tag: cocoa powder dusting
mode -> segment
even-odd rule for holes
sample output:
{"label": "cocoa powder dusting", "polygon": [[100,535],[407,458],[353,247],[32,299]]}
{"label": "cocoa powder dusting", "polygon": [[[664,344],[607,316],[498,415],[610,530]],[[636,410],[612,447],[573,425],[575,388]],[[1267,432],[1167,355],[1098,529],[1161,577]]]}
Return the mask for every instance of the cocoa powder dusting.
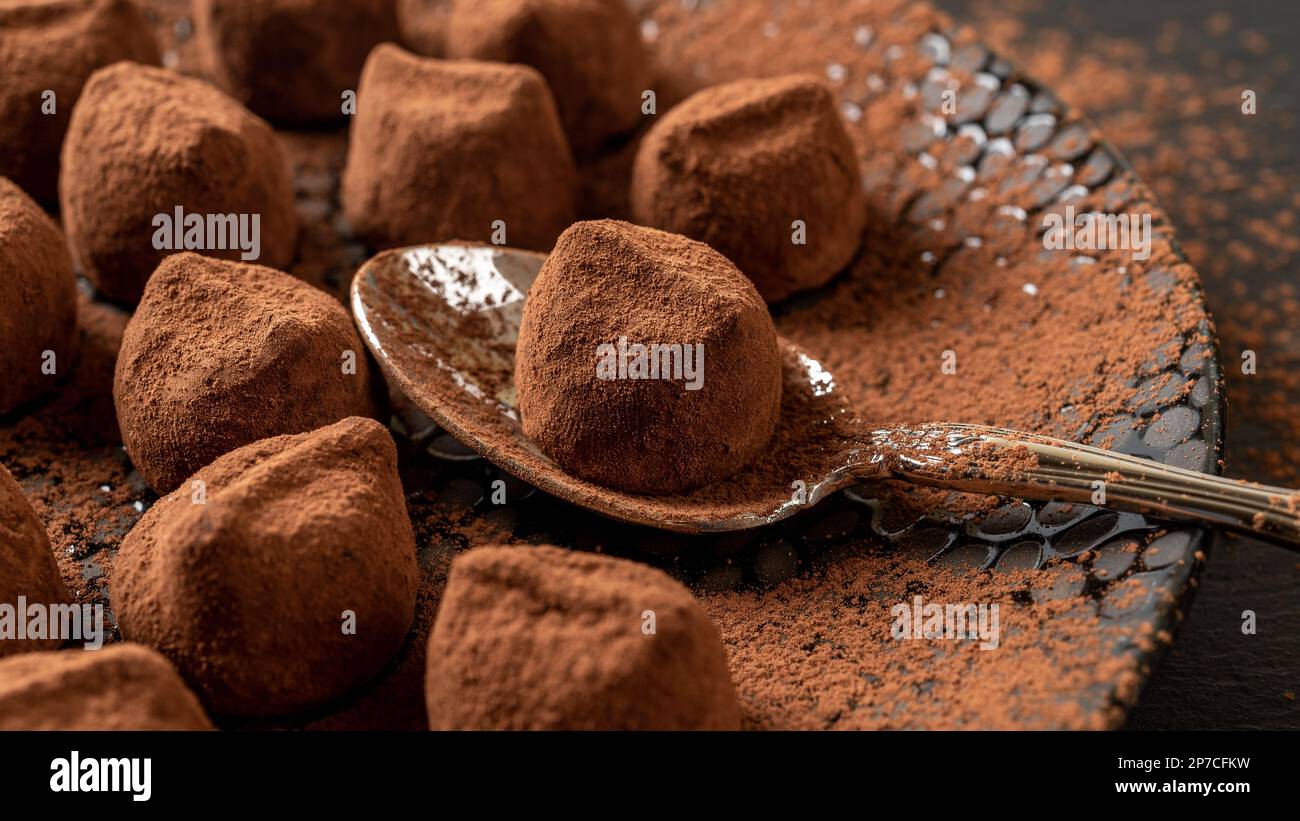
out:
{"label": "cocoa powder dusting", "polygon": [[[707,245],[673,234],[616,221],[578,222],[563,233],[529,291],[520,327],[514,378],[524,432],[570,473],[606,486],[637,493],[675,493],[724,479],[740,471],[764,450],[776,426],[782,391],[781,359],[771,318],[756,289],[725,257]],[[630,450],[638,455],[630,464],[624,455]]]}
{"label": "cocoa powder dusting", "polygon": [[727,730],[739,728],[739,711],[717,630],[685,587],[662,572],[638,563],[548,546],[526,547],[485,546],[462,554],[454,563],[429,644],[425,688],[431,729]]}
{"label": "cocoa powder dusting", "polygon": [[134,463],[153,490],[167,494],[185,478],[223,454],[266,437],[310,431],[350,416],[374,416],[377,409],[368,361],[360,338],[345,311],[332,299],[291,276],[263,266],[223,261],[187,252],[168,256],[154,273],[125,332],[114,378],[113,395],[123,440]]}
{"label": "cocoa powder dusting", "polygon": [[96,70],[124,59],[156,66],[160,60],[158,46],[139,6],[128,0],[12,0],[0,6],[0,62],[4,67],[4,81],[0,91],[0,176],[10,178],[39,203],[51,205],[57,202],[60,150],[73,108],[88,77]]}

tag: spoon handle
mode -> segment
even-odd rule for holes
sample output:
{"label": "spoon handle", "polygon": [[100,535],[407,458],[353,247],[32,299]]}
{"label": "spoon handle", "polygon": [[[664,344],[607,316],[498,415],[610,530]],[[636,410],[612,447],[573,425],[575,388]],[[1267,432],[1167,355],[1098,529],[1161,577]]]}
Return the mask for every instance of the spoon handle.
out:
{"label": "spoon handle", "polygon": [[1300,551],[1300,491],[1228,479],[1040,435],[971,424],[935,423],[872,431],[869,461],[860,472],[872,478],[892,478],[932,487],[1040,501],[1076,502],[1224,529],[1264,540]]}

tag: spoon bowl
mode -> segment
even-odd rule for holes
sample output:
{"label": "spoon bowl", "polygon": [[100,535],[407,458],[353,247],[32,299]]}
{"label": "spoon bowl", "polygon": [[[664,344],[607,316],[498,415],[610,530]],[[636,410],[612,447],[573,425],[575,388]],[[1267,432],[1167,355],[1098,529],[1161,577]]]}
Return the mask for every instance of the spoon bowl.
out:
{"label": "spoon bowl", "polygon": [[[351,299],[358,327],[388,379],[420,409],[459,440],[502,469],[556,497],[622,521],[686,533],[740,530],[779,521],[855,482],[852,467],[856,425],[852,412],[821,363],[781,339],[784,381],[781,420],[765,454],[756,463],[727,481],[685,493],[657,496],[620,492],[571,475],[540,451],[524,433],[514,401],[514,351],[525,295],[547,257],[543,254],[481,245],[444,244],[384,251],[364,264],[353,281]],[[798,492],[790,486],[798,476],[807,477]]]}

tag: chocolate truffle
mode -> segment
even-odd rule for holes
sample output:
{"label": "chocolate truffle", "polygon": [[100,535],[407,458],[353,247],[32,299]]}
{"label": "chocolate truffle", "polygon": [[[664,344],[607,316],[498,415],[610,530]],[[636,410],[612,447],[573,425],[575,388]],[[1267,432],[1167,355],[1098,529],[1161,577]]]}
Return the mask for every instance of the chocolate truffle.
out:
{"label": "chocolate truffle", "polygon": [[641,118],[642,94],[651,87],[651,59],[640,35],[639,24],[623,0],[453,0],[447,26],[447,56],[530,65],[542,73],[556,98],[562,122],[573,148],[582,155],[594,151],[612,136],[632,130]]}
{"label": "chocolate truffle", "polygon": [[0,661],[0,730],[83,731],[124,730],[209,730],[213,728],[194,694],[186,686],[168,660],[150,648],[124,642],[95,650],[74,650],[29,653]]}
{"label": "chocolate truffle", "polygon": [[428,645],[425,691],[431,730],[722,730],[739,728],[739,706],[718,631],[686,588],[659,570],[630,561],[551,547],[491,547],[473,549],[454,560]]}
{"label": "chocolate truffle", "polygon": [[774,302],[828,281],[852,260],[859,246],[865,223],[865,199],[856,152],[830,89],[816,78],[795,75],[771,79],[747,79],[702,90],[662,116],[649,131],[638,150],[633,169],[632,212],[637,222],[690,236],[717,248],[749,276],[767,301]]}
{"label": "chocolate truffle", "polygon": [[58,200],[59,153],[72,110],[88,78],[95,69],[123,60],[159,64],[159,52],[149,26],[138,8],[127,0],[8,0],[0,5],[0,176],[9,177],[41,203],[52,204]]}
{"label": "chocolate truffle", "polygon": [[290,126],[316,125],[342,120],[343,92],[354,90],[367,54],[377,44],[397,38],[396,0],[196,0],[194,6],[195,28],[203,59],[220,85],[237,100],[269,121]]}
{"label": "chocolate truffle", "polygon": [[[73,603],[72,599],[61,577],[51,549],[46,530],[27,500],[20,487],[6,468],[0,464],[0,603],[18,609],[20,596],[29,604],[47,606]],[[34,639],[0,636],[0,657],[31,651],[57,649],[63,642],[57,639]]]}
{"label": "chocolate truffle", "polygon": [[126,328],[116,366],[113,391],[119,425],[129,455],[145,480],[159,493],[169,492],[192,472],[231,450],[270,436],[309,431],[347,417],[376,413],[366,351],[345,309],[331,297],[300,280],[273,269],[184,253],[164,259],[145,290],[144,297]]}
{"label": "chocolate truffle", "polygon": [[574,219],[577,174],[549,92],[541,76],[531,67],[416,57],[389,43],[374,49],[363,71],[342,185],[342,204],[353,231],[375,248],[451,240],[505,240],[504,245],[548,250],[557,236]]}
{"label": "chocolate truffle", "polygon": [[77,344],[77,297],[75,275],[62,232],[31,198],[10,181],[0,176],[0,290],[0,375],[0,414],[6,413],[50,388],[71,367]]}
{"label": "chocolate truffle", "polygon": [[413,622],[418,575],[414,537],[397,471],[396,447],[386,428],[372,420],[354,417],[310,433],[266,439],[233,451],[198,471],[191,479],[204,482],[205,499],[197,504],[190,482],[155,504],[124,539],[113,569],[114,603],[125,637],[155,647],[170,658],[214,715],[284,716],[325,704],[371,679],[396,654]]}
{"label": "chocolate truffle", "polygon": [[127,303],[138,302],[148,277],[166,255],[185,248],[228,259],[252,259],[275,268],[289,265],[295,253],[297,221],[288,167],[271,127],[210,84],[165,70],[120,62],[93,74],[73,114],[64,148],[60,187],[62,212],[74,258],[106,298]]}
{"label": "chocolate truffle", "polygon": [[413,53],[425,56],[440,57],[445,56],[446,28],[451,5],[446,0],[397,0],[397,16],[401,44]]}
{"label": "chocolate truffle", "polygon": [[759,454],[774,431],[780,409],[782,374],[774,324],[754,285],[723,256],[702,243],[673,234],[616,221],[578,222],[561,236],[526,296],[514,364],[517,401],[525,433],[550,457],[573,475],[624,491],[653,494],[684,491],[734,474]]}

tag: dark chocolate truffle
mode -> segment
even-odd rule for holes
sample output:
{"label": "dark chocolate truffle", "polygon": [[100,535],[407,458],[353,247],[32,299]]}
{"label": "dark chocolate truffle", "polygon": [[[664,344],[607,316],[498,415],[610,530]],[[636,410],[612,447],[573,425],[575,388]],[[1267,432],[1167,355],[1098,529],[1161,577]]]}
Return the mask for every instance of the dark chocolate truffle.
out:
{"label": "dark chocolate truffle", "polygon": [[317,125],[343,119],[343,92],[355,89],[364,61],[374,45],[397,38],[396,0],[196,0],[194,7],[196,34],[204,59],[219,84],[238,101],[269,121],[290,126]]}
{"label": "dark chocolate truffle", "polygon": [[159,493],[169,492],[192,472],[231,450],[270,436],[309,431],[350,416],[369,416],[376,412],[366,351],[346,311],[336,300],[300,280],[272,269],[184,253],[170,256],[158,267],[125,331],[116,366],[113,391],[120,430],[129,455],[145,480]]}
{"label": "dark chocolate truffle", "polygon": [[518,247],[547,250],[575,213],[576,172],[547,87],[535,70],[524,66],[418,58],[388,43],[374,49],[363,72],[342,186],[342,205],[355,233],[377,248],[450,240],[496,241]]}
{"label": "dark chocolate truffle", "polygon": [[9,177],[39,202],[50,205],[58,201],[59,154],[72,110],[87,79],[96,69],[123,60],[159,64],[159,52],[149,26],[138,8],[128,0],[8,0],[0,5],[0,176]]}
{"label": "dark chocolate truffle", "polygon": [[213,728],[194,694],[186,686],[168,660],[150,648],[124,642],[95,650],[74,650],[28,653],[0,661],[0,730],[82,731],[209,730]]}
{"label": "dark chocolate truffle", "polygon": [[401,45],[416,54],[433,57],[445,56],[446,29],[450,8],[449,0],[397,0],[397,14]]}
{"label": "dark chocolate truffle", "polygon": [[768,302],[776,302],[796,292],[824,284],[854,259],[865,226],[865,199],[857,155],[830,89],[815,78],[795,75],[771,79],[748,79],[704,89],[663,115],[649,131],[638,150],[633,172],[632,212],[637,222],[690,236],[717,248],[750,277]]}
{"label": "dark chocolate truffle", "polygon": [[659,570],[627,560],[543,546],[539,547],[482,547],[460,555],[453,563],[428,646],[425,689],[430,728],[437,730],[722,730],[739,728],[739,708],[719,633],[687,589]]}
{"label": "dark chocolate truffle", "polygon": [[372,420],[353,417],[310,433],[262,440],[225,455],[190,478],[204,483],[204,503],[197,503],[190,482],[157,502],[124,539],[113,568],[114,603],[125,637],[155,647],[170,658],[213,714],[248,716],[290,715],[335,699],[375,676],[401,646],[413,621],[418,575],[414,537],[397,471],[396,448],[386,428]]}
{"label": "dark chocolate truffle", "polygon": [[[130,303],[138,301],[150,274],[167,255],[186,248],[226,259],[252,259],[272,267],[285,267],[293,260],[298,222],[287,163],[271,128],[210,84],[165,70],[120,62],[93,74],[73,114],[64,148],[60,187],[62,212],[73,255],[85,273],[108,299]],[[193,218],[198,231],[186,225]]]}
{"label": "dark chocolate truffle", "polygon": [[[22,596],[26,603],[44,606],[71,604],[72,598],[61,577],[51,549],[46,530],[8,470],[0,464],[0,603],[18,609]],[[63,643],[57,639],[29,639],[25,637],[0,637],[0,658],[13,654],[41,650],[54,650]]]}
{"label": "dark chocolate truffle", "polygon": [[447,56],[530,65],[542,73],[554,94],[569,141],[580,155],[592,152],[612,136],[632,130],[641,118],[642,94],[651,87],[651,59],[640,35],[638,22],[623,0],[453,0],[447,27]]}
{"label": "dark chocolate truffle", "polygon": [[517,400],[525,433],[549,456],[571,474],[617,489],[653,495],[683,491],[733,475],[758,455],[773,433],[779,415],[782,385],[781,362],[772,318],[755,288],[726,258],[704,244],[679,236],[614,220],[577,223],[562,234],[531,288],[524,307],[515,360]]}
{"label": "dark chocolate truffle", "polygon": [[6,178],[0,178],[0,352],[0,414],[6,413],[50,388],[71,367],[77,344],[77,298],[75,274],[62,232],[31,198]]}

